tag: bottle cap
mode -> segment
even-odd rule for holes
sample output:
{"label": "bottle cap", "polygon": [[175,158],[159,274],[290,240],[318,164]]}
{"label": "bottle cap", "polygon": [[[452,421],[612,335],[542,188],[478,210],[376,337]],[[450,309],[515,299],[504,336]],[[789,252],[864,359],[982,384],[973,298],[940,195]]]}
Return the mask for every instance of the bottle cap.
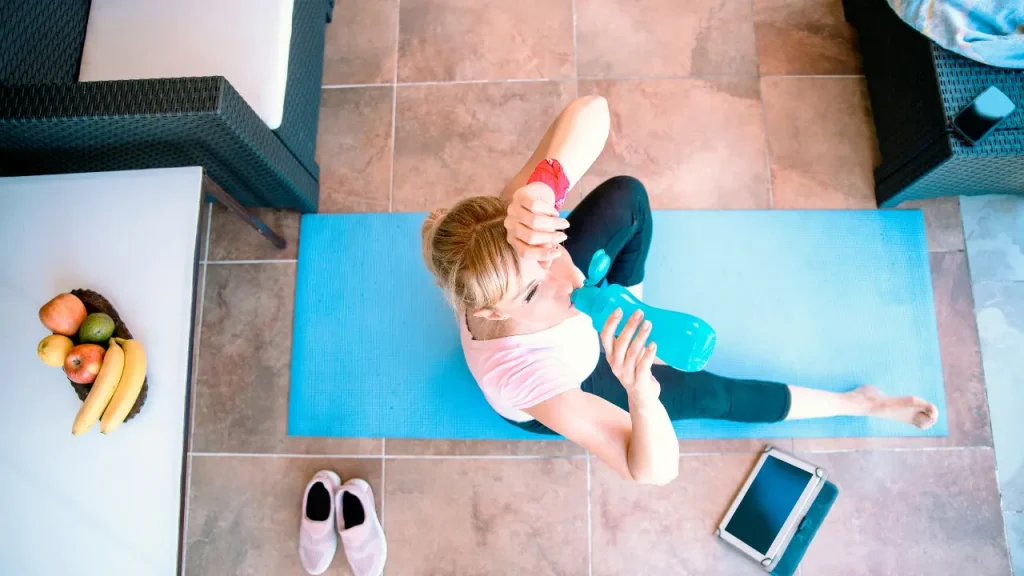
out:
{"label": "bottle cap", "polygon": [[586,286],[598,286],[608,273],[611,263],[611,259],[603,249],[599,249],[594,254],[588,268],[587,278],[584,284]]}

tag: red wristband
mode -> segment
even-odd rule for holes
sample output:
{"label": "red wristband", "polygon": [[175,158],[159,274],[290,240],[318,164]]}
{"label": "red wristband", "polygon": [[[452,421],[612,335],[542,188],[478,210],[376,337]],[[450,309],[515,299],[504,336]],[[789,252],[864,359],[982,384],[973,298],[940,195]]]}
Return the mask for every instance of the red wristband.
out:
{"label": "red wristband", "polygon": [[555,208],[560,209],[567,197],[569,189],[569,181],[560,163],[554,159],[546,159],[540,161],[528,180],[528,184],[535,182],[542,182],[548,186],[554,192],[555,198]]}

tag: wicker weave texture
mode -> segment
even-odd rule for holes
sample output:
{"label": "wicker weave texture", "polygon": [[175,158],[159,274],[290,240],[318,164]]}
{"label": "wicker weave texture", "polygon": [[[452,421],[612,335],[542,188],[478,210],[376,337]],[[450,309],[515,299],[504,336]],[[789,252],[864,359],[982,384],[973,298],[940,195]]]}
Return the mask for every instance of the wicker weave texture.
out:
{"label": "wicker weave texture", "polygon": [[[943,133],[945,128],[944,115],[936,76],[931,65],[931,53],[928,40],[918,34],[897,17],[883,0],[844,0],[847,15],[857,31],[862,58],[882,160],[875,174],[881,177],[888,176],[900,168],[906,159],[918,153]],[[884,14],[873,14],[881,10],[889,11],[891,18]]]}
{"label": "wicker weave texture", "polygon": [[0,0],[0,83],[25,83],[72,82],[77,79],[90,4],[89,0]]}
{"label": "wicker weave texture", "polygon": [[245,205],[290,208],[306,212],[315,212],[318,198],[318,183],[222,77],[62,84],[0,86],[0,162],[8,174],[41,174],[202,165],[221,186]]}
{"label": "wicker weave texture", "polygon": [[315,151],[322,81],[326,18],[329,7],[325,0],[295,0],[289,56],[289,67],[282,123],[275,133],[315,179],[319,179],[319,168],[315,160]]}
{"label": "wicker weave texture", "polygon": [[1024,164],[1021,157],[989,157],[975,158],[955,157],[947,160],[921,178],[914,181],[898,192],[881,206],[892,207],[906,201],[925,199],[943,196],[1001,194],[1024,194]]}

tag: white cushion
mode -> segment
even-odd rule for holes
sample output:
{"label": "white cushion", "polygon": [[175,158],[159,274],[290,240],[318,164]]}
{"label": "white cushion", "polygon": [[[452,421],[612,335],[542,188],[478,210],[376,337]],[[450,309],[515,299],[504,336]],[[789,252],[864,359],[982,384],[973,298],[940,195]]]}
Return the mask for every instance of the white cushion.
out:
{"label": "white cushion", "polygon": [[248,104],[272,130],[278,128],[282,120],[287,79],[293,0],[92,0],[79,79],[85,81],[122,80],[212,76],[224,76]]}

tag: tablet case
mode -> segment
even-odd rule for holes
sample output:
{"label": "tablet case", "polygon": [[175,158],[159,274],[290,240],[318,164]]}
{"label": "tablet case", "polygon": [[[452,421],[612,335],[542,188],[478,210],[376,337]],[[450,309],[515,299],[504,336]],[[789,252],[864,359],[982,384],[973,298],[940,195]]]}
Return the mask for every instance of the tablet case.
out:
{"label": "tablet case", "polygon": [[827,515],[838,494],[838,488],[831,482],[826,480],[798,526],[777,564],[769,573],[773,576],[792,576],[795,572],[813,538]]}

